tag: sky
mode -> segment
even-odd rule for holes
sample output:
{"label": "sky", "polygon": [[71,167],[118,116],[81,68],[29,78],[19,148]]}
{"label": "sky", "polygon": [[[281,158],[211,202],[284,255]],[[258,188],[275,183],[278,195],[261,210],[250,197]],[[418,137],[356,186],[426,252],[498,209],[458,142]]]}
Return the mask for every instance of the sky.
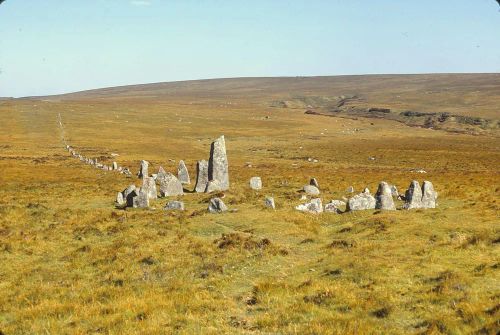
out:
{"label": "sky", "polygon": [[56,94],[105,87],[133,84],[211,78],[277,76],[312,76],[362,74],[500,72],[500,5],[493,0],[166,0],[7,0],[0,5],[0,96],[27,96]]}

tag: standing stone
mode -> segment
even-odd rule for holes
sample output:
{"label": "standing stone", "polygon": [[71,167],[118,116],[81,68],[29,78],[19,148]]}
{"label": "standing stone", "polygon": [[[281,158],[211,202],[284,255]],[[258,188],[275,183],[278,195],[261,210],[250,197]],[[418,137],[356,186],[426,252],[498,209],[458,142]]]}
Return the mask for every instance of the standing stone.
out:
{"label": "standing stone", "polygon": [[196,192],[201,193],[205,192],[208,182],[208,162],[205,160],[201,160],[197,162],[197,177],[195,189]]}
{"label": "standing stone", "polygon": [[157,199],[157,191],[155,179],[151,177],[144,177],[143,180],[143,184],[141,188],[141,190],[143,190],[148,194],[148,198],[151,199]]}
{"label": "standing stone", "polygon": [[409,188],[408,189],[405,193],[405,203],[403,206],[404,209],[408,209],[422,208],[422,191],[418,182],[418,181],[413,180],[410,184]]}
{"label": "standing stone", "polygon": [[376,201],[374,197],[370,194],[365,193],[361,193],[352,197],[348,200],[347,205],[346,211],[367,210],[376,208],[375,207]]}
{"label": "standing stone", "polygon": [[265,206],[268,208],[275,209],[275,202],[273,197],[266,197],[264,201]]}
{"label": "standing stone", "polygon": [[317,180],[316,178],[312,178],[310,181],[310,185],[311,185],[319,189],[319,185]]}
{"label": "standing stone", "polygon": [[122,207],[120,206],[124,206],[126,205],[126,201],[124,197],[123,196],[122,192],[118,192],[117,194],[116,201],[116,205]]}
{"label": "standing stone", "polygon": [[178,177],[179,181],[183,184],[190,184],[190,179],[188,171],[186,166],[183,160],[181,160],[179,161],[178,170]]}
{"label": "standing stone", "polygon": [[250,180],[250,185],[251,189],[256,190],[261,190],[262,188],[262,181],[260,177],[252,177]]}
{"label": "standing stone", "polygon": [[141,189],[135,197],[133,197],[133,203],[132,207],[135,208],[148,208],[149,206],[149,199],[148,195],[145,191]]}
{"label": "standing stone", "polygon": [[184,209],[184,203],[180,201],[170,201],[165,205],[164,210],[179,210],[183,211]]}
{"label": "standing stone", "polygon": [[341,207],[345,207],[346,205],[347,204],[343,201],[339,200],[333,200],[329,203],[325,204],[324,209],[325,212],[335,213],[339,214],[343,212],[342,211]]}
{"label": "standing stone", "polygon": [[126,204],[128,207],[132,207],[133,203],[133,199],[137,194],[136,186],[132,184],[133,185],[129,185],[123,192],[122,190],[123,199],[125,200]]}
{"label": "standing stone", "polygon": [[114,170],[118,170],[118,166],[117,162],[113,162],[112,165],[112,169]]}
{"label": "standing stone", "polygon": [[295,209],[301,211],[315,214],[319,214],[323,212],[323,207],[322,202],[320,198],[315,198],[317,199],[311,199],[311,201],[307,203],[296,206]]}
{"label": "standing stone", "polygon": [[320,193],[319,189],[315,186],[311,185],[305,185],[303,188],[303,190],[306,194],[311,195],[319,195]]}
{"label": "standing stone", "polygon": [[211,148],[208,171],[208,177],[209,181],[217,181],[221,191],[228,190],[229,188],[228,162],[227,158],[224,134],[211,144]]}
{"label": "standing stone", "polygon": [[156,180],[159,180],[160,186],[160,194],[162,197],[171,196],[183,195],[183,187],[181,183],[178,179],[177,177],[170,173],[166,173],[165,175],[160,177],[159,173]]}
{"label": "standing stone", "polygon": [[211,213],[219,213],[227,211],[228,209],[227,207],[220,198],[212,198],[209,203],[208,210]]}
{"label": "standing stone", "polygon": [[138,174],[137,176],[140,178],[148,177],[149,176],[148,172],[149,162],[145,160],[141,160],[139,173]]}
{"label": "standing stone", "polygon": [[436,205],[436,200],[438,195],[436,191],[434,189],[433,184],[429,181],[424,181],[422,187],[422,208],[436,208],[437,204]]}
{"label": "standing stone", "polygon": [[375,208],[377,209],[386,210],[394,210],[396,209],[394,203],[392,195],[391,188],[389,184],[385,182],[381,182],[379,185],[375,196],[376,202]]}

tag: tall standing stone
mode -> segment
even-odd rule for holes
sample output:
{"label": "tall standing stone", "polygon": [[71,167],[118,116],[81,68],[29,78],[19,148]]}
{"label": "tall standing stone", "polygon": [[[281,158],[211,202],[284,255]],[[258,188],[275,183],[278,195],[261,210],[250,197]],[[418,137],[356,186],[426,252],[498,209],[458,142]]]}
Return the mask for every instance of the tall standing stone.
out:
{"label": "tall standing stone", "polygon": [[143,184],[141,188],[141,190],[142,190],[147,193],[149,199],[157,199],[157,192],[156,183],[153,177],[144,177],[143,180]]}
{"label": "tall standing stone", "polygon": [[211,144],[211,149],[208,170],[208,177],[209,181],[217,181],[221,191],[228,190],[229,186],[228,161],[226,151],[224,134]]}
{"label": "tall standing stone", "polygon": [[149,175],[148,171],[149,163],[149,162],[145,160],[141,160],[139,174],[138,172],[138,177],[141,178],[148,177]]}
{"label": "tall standing stone", "polygon": [[424,181],[422,187],[422,208],[434,208],[436,207],[437,193],[434,189],[433,184],[429,181]]}
{"label": "tall standing stone", "polygon": [[408,189],[405,193],[405,203],[403,206],[404,209],[409,209],[422,208],[422,191],[418,182],[418,181],[413,180],[410,184],[409,188]]}
{"label": "tall standing stone", "polygon": [[186,166],[183,160],[180,160],[178,167],[178,177],[179,181],[183,184],[190,184],[190,179],[188,171]]}
{"label": "tall standing stone", "polygon": [[376,209],[389,210],[396,210],[392,196],[391,188],[389,184],[385,182],[381,182],[378,187],[378,189],[375,196],[376,202],[375,207]]}
{"label": "tall standing stone", "polygon": [[208,162],[205,160],[201,160],[197,162],[197,177],[195,189],[196,192],[201,193],[205,192],[208,182]]}

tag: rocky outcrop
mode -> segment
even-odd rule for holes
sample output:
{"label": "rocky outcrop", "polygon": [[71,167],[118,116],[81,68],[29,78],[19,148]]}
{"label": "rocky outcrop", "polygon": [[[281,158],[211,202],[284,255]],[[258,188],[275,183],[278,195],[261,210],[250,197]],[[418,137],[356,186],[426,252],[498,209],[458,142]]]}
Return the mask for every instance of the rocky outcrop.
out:
{"label": "rocky outcrop", "polygon": [[184,203],[181,201],[168,201],[164,208],[164,210],[178,210],[183,211],[184,209]]}

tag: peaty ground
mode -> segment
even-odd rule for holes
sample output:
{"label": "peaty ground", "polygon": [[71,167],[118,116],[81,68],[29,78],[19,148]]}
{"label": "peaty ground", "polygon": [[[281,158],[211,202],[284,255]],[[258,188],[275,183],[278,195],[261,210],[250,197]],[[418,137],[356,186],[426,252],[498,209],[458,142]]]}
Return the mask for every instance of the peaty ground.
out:
{"label": "peaty ground", "polygon": [[[500,327],[499,170],[500,155],[498,133],[476,136],[409,127],[383,119],[351,119],[304,114],[304,108],[271,108],[266,102],[282,98],[282,90],[256,91],[257,84],[251,79],[251,90],[239,85],[237,94],[225,94],[235,87],[234,82],[218,82],[215,89],[182,82],[165,92],[128,89],[102,91],[66,97],[7,100],[0,102],[0,329],[2,334],[428,334],[495,334]],[[151,162],[150,174],[161,166],[174,173],[179,159],[184,159],[194,180],[196,160],[208,159],[210,142],[224,133],[230,165],[231,190],[225,193],[224,203],[238,212],[215,215],[205,211],[211,195],[187,193],[183,196],[186,212],[164,212],[165,198],[152,202],[152,210],[114,209],[115,194],[138,179],[92,168],[71,157],[64,150],[57,118],[60,112],[66,139],[77,151],[106,163],[116,162],[137,172],[141,158]],[[439,208],[426,210],[310,215],[292,209],[300,203],[298,190],[313,176],[319,180],[323,202],[350,196],[345,191],[351,184],[358,193],[366,186],[373,192],[381,180],[395,184],[402,193],[413,179],[432,181],[439,195]],[[493,103],[499,96],[490,94],[477,105],[479,116],[496,117]],[[463,100],[453,100],[454,91],[448,91],[444,109],[466,113]],[[382,77],[379,94],[375,87],[364,96],[389,97],[388,84]],[[263,191],[252,191],[247,184],[251,176],[262,176]],[[423,96],[408,90],[407,103],[424,105]],[[278,207],[274,212],[263,207],[267,195],[274,196]],[[433,90],[450,83],[432,79]],[[336,82],[333,94],[343,95],[341,82]],[[294,88],[306,95],[319,88]],[[325,95],[330,86],[317,84]],[[457,96],[472,94],[457,89]],[[427,174],[411,172],[423,168]],[[408,77],[408,88],[415,80]],[[417,82],[425,89],[425,80]]]}

